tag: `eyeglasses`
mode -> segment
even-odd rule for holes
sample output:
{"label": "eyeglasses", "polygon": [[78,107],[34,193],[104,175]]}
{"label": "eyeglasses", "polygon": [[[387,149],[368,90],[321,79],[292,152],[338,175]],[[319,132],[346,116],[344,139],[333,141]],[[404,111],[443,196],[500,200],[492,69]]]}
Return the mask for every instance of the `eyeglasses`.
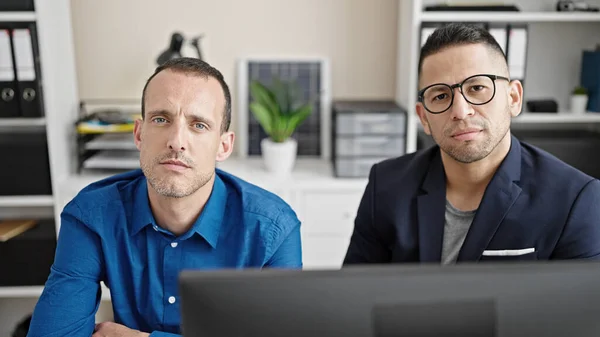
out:
{"label": "eyeglasses", "polygon": [[460,83],[449,85],[441,83],[429,85],[418,92],[418,101],[422,103],[426,110],[433,114],[439,114],[444,112],[452,106],[454,98],[454,89],[459,88],[462,95],[469,104],[476,105],[481,105],[489,103],[494,97],[496,92],[496,88],[495,81],[500,79],[510,81],[510,79],[502,76],[486,74],[479,74],[468,77]]}

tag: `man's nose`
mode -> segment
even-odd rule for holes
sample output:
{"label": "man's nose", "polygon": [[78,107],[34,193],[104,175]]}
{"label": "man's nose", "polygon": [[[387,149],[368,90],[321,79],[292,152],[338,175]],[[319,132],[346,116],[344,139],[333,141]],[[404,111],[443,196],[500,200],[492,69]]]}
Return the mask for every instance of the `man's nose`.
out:
{"label": "man's nose", "polygon": [[474,115],[474,110],[472,106],[464,97],[461,92],[461,88],[457,87],[458,88],[453,88],[454,92],[454,96],[451,108],[450,109],[451,116],[453,120],[461,120],[473,115]]}
{"label": "man's nose", "polygon": [[174,123],[171,128],[169,133],[168,144],[167,144],[170,149],[177,152],[185,151],[187,146],[187,131],[185,127],[182,123]]}

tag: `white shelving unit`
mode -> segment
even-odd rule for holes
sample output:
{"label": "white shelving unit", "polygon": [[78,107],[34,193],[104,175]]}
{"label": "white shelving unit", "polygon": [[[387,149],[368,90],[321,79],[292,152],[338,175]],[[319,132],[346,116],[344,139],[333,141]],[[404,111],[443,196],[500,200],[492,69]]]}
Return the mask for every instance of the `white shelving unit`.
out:
{"label": "white shelving unit", "polygon": [[36,298],[40,296],[43,290],[43,286],[15,286],[13,287],[0,287],[0,298]]}
{"label": "white shelving unit", "polygon": [[596,13],[581,13],[539,12],[501,13],[479,12],[458,13],[454,12],[423,12],[421,15],[421,22],[508,22],[531,23],[550,22],[548,23],[565,22],[600,22],[600,14]]}
{"label": "white shelving unit", "polygon": [[54,207],[54,201],[53,196],[49,195],[47,196],[0,196],[0,207]]}
{"label": "white shelving unit", "polygon": [[36,13],[34,12],[0,12],[0,22],[27,22],[36,21]]}
{"label": "white shelving unit", "polygon": [[40,126],[46,126],[46,118],[5,118],[0,120],[0,127],[19,127]]}
{"label": "white shelving unit", "polygon": [[560,113],[528,113],[522,114],[513,119],[513,123],[525,124],[536,123],[555,124],[576,123],[583,124],[596,123],[600,123],[600,113],[589,112],[583,115],[574,115],[567,112],[563,113],[559,112]]}
{"label": "white shelving unit", "polygon": [[[29,119],[20,118],[0,119],[0,128],[45,128],[49,153],[52,189],[56,195],[58,188],[58,182],[73,172],[74,145],[71,135],[79,104],[76,81],[75,65],[69,0],[35,0],[35,12],[0,12],[0,22],[36,22],[41,68],[41,74],[45,117],[41,118]],[[33,310],[33,305],[44,288],[40,286],[32,286],[0,287],[0,335],[9,335],[17,322]],[[57,204],[55,195],[35,196],[0,196],[0,218],[26,217],[41,218],[53,217],[58,229],[61,209]]]}
{"label": "white shelving unit", "polygon": [[[414,152],[417,148],[417,138],[420,124],[414,108],[417,94],[418,72],[418,64],[421,42],[421,26],[434,23],[457,22],[474,22],[528,24],[528,39],[526,69],[524,84],[524,100],[553,98],[559,103],[559,113],[528,113],[524,104],[522,114],[513,120],[513,124],[581,124],[600,126],[600,114],[573,115],[568,113],[570,92],[579,82],[582,50],[593,50],[600,42],[600,12],[577,12],[571,13],[555,11],[556,0],[543,0],[535,1],[523,0],[509,1],[520,8],[520,12],[429,12],[424,10],[425,6],[445,2],[441,0],[399,0],[398,30],[399,33],[396,100],[408,109],[407,152]],[[594,0],[585,2],[595,6],[600,6],[600,0]],[[467,0],[460,4],[481,3],[481,1]]]}

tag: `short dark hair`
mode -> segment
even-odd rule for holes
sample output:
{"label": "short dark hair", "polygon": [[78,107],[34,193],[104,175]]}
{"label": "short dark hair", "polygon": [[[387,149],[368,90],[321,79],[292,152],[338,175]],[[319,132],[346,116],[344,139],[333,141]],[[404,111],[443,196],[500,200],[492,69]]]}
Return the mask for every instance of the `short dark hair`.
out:
{"label": "short dark hair", "polygon": [[229,88],[220,71],[210,65],[206,62],[196,58],[181,57],[181,58],[171,59],[156,68],[154,73],[148,79],[143,89],[141,111],[143,119],[145,115],[145,98],[146,90],[151,80],[159,73],[164,70],[170,70],[187,74],[191,74],[204,77],[206,78],[211,77],[217,80],[220,84],[224,93],[225,101],[225,106],[221,128],[222,132],[228,131],[231,123],[231,96]]}
{"label": "short dark hair", "polygon": [[501,55],[506,61],[506,56],[495,38],[484,28],[478,25],[461,23],[449,23],[438,28],[430,35],[421,49],[418,67],[418,73],[421,74],[423,60],[427,57],[449,47],[470,44],[482,44]]}

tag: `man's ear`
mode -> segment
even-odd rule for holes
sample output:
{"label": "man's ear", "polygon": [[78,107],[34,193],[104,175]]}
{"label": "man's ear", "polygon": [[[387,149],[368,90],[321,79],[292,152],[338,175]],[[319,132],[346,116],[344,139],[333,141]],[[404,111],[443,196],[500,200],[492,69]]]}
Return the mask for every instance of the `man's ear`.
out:
{"label": "man's ear", "polygon": [[423,103],[417,102],[416,105],[416,111],[424,130],[424,131],[427,135],[431,135],[431,132],[428,121],[425,115],[427,113],[425,109],[422,104]]}
{"label": "man's ear", "polygon": [[143,123],[143,119],[137,119],[136,121],[135,119],[134,130],[134,140],[135,144],[139,151],[140,149],[141,151],[141,143],[142,141],[141,136],[141,132]]}
{"label": "man's ear", "polygon": [[235,136],[234,132],[229,131],[227,132],[223,132],[220,137],[220,142],[218,151],[216,157],[216,162],[221,162],[227,159],[232,153],[234,144]]}
{"label": "man's ear", "polygon": [[509,109],[512,117],[516,117],[521,113],[523,100],[523,88],[522,83],[518,80],[512,80],[509,84],[508,91],[509,89],[508,95],[508,99]]}

